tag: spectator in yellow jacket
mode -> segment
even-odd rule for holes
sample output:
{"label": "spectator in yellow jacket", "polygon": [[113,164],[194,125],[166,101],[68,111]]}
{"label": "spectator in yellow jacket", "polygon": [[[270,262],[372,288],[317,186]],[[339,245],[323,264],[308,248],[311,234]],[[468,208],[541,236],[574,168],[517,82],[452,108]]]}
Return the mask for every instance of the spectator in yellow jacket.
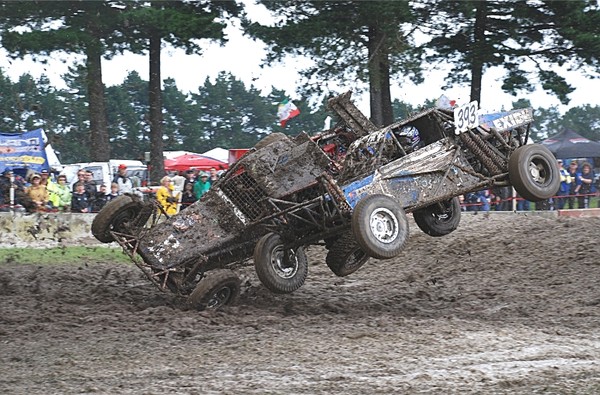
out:
{"label": "spectator in yellow jacket", "polygon": [[161,180],[161,187],[157,190],[156,194],[156,198],[163,208],[165,212],[169,215],[173,215],[177,213],[178,209],[178,205],[179,197],[174,191],[174,187],[172,181],[169,176],[164,176]]}
{"label": "spectator in yellow jacket", "polygon": [[72,197],[71,189],[67,183],[67,179],[66,175],[62,174],[57,177],[57,183],[49,182],[47,188],[49,192],[50,196],[50,201],[55,209],[57,209],[60,211],[69,211],[71,203]]}

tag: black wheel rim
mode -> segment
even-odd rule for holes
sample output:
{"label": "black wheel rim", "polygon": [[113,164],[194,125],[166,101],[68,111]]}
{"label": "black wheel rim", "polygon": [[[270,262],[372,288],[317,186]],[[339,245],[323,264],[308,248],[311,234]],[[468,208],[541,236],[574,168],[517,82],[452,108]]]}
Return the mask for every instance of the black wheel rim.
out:
{"label": "black wheel rim", "polygon": [[230,286],[224,286],[214,292],[208,302],[206,307],[209,309],[214,309],[222,306],[227,304],[227,303],[231,298],[233,292]]}

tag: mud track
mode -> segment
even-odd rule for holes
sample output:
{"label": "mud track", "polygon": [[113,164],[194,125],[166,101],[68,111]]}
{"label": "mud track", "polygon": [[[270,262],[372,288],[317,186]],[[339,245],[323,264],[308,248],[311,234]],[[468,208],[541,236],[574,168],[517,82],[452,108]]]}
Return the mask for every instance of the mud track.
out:
{"label": "mud track", "polygon": [[69,265],[57,264],[24,265],[16,262],[0,263],[0,393],[5,394],[361,394],[401,393],[462,394],[600,394],[600,251],[598,218],[547,218],[519,215],[485,215],[465,216],[458,230],[444,238],[430,238],[412,224],[410,242],[404,254],[390,261],[371,261],[355,274],[345,278],[335,277],[326,267],[322,248],[308,250],[311,267],[306,285],[292,295],[273,295],[261,287],[251,267],[243,269],[246,287],[238,304],[216,313],[188,311],[180,308],[175,297],[157,291],[134,266],[112,263]]}

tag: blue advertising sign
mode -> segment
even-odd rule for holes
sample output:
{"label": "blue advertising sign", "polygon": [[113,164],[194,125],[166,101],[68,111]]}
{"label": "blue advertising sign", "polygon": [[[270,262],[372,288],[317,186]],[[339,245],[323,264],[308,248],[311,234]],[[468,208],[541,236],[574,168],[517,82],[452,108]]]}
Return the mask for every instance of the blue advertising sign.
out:
{"label": "blue advertising sign", "polygon": [[0,133],[0,173],[8,168],[16,173],[24,173],[29,169],[35,172],[40,172],[43,170],[49,170],[49,167],[41,129],[31,131],[22,133]]}

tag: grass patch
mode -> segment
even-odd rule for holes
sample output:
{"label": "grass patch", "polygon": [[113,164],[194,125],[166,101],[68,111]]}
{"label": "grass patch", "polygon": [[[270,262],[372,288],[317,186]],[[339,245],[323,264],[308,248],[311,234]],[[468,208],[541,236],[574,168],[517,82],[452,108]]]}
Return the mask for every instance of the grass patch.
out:
{"label": "grass patch", "polygon": [[91,247],[73,246],[75,247],[36,248],[8,248],[0,249],[0,264],[12,263],[27,264],[44,264],[48,265],[57,264],[75,264],[104,262],[123,263],[131,262],[128,256],[119,249],[103,247]]}

